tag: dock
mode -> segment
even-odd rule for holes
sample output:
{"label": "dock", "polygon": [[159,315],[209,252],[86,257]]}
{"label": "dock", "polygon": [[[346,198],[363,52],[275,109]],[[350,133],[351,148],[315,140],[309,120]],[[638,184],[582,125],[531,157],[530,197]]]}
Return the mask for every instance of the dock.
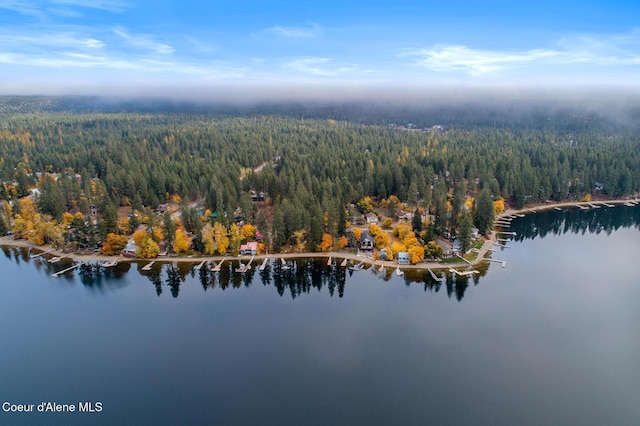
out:
{"label": "dock", "polygon": [[223,262],[224,264],[225,259],[223,258],[219,263],[215,265],[212,269],[213,272],[219,272],[221,269]]}
{"label": "dock", "polygon": [[580,204],[575,204],[576,206],[582,210],[589,210],[589,208],[584,206]]}
{"label": "dock", "polygon": [[151,261],[151,262],[147,264],[141,268],[142,270],[147,271],[151,270],[152,266],[154,265],[155,261]]}
{"label": "dock", "polygon": [[341,262],[340,266],[345,267],[347,265],[348,261],[348,259],[347,258],[343,258],[345,259]]}
{"label": "dock", "polygon": [[117,257],[115,260],[111,261],[106,261],[102,263],[102,267],[108,268],[111,267],[115,266],[118,264]]}
{"label": "dock", "polygon": [[484,260],[486,260],[490,262],[495,262],[500,263],[502,268],[505,268],[506,266],[506,261],[503,260],[493,259],[488,258]]}
{"label": "dock", "polygon": [[605,202],[604,202],[601,204],[609,208],[615,207],[615,205],[609,204]]}
{"label": "dock", "polygon": [[194,267],[194,270],[198,271],[199,270],[203,267],[206,262],[206,260],[203,260],[202,262]]}
{"label": "dock", "polygon": [[505,244],[501,244],[496,242],[492,244],[495,246],[496,246],[504,248],[508,248],[511,247]]}
{"label": "dock", "polygon": [[268,258],[264,258],[263,262],[262,263],[259,268],[260,271],[263,271],[266,267],[269,259]]}
{"label": "dock", "polygon": [[516,236],[517,234],[516,232],[508,231],[496,231],[496,234],[500,234]]}
{"label": "dock", "polygon": [[458,271],[457,270],[453,268],[449,268],[449,271],[459,276],[468,276],[473,275],[477,273],[479,273],[479,271],[475,270],[470,270],[462,272]]}
{"label": "dock", "polygon": [[331,266],[332,261],[332,257],[330,256],[327,262],[327,266]]}
{"label": "dock", "polygon": [[34,259],[40,257],[44,255],[52,252],[56,250],[54,249],[52,249],[35,255],[33,255],[28,256],[32,259]]}
{"label": "dock", "polygon": [[56,277],[56,278],[63,274],[76,268],[80,266],[89,262],[91,260],[88,260],[83,262],[75,264],[70,267],[63,270],[57,272],[51,275],[52,277]]}
{"label": "dock", "polygon": [[429,268],[427,268],[431,276],[435,281],[444,282],[446,279],[445,275],[443,273],[442,277],[438,278],[434,272]]}
{"label": "dock", "polygon": [[62,260],[62,259],[67,256],[59,256],[61,257],[56,256],[48,260],[48,263],[56,263]]}
{"label": "dock", "polygon": [[592,208],[597,209],[601,207],[600,205],[594,204],[592,203],[588,203],[588,205]]}
{"label": "dock", "polygon": [[247,264],[245,265],[241,262],[239,266],[240,267],[235,269],[236,272],[242,273],[246,272],[251,269],[252,260],[253,261],[255,256],[252,256]]}
{"label": "dock", "polygon": [[399,265],[396,269],[396,275],[399,276],[403,276],[404,274],[404,272],[400,269]]}
{"label": "dock", "polygon": [[290,268],[287,264],[287,263],[284,258],[281,258],[282,269],[285,270],[291,269]]}

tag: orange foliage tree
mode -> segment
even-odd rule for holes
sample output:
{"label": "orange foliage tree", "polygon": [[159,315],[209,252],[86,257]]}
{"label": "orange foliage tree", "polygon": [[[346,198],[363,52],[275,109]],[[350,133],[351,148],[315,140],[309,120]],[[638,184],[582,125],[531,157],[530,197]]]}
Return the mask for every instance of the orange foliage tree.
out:
{"label": "orange foliage tree", "polygon": [[128,240],[126,236],[122,235],[118,235],[113,233],[109,233],[106,238],[102,245],[101,253],[105,255],[115,255],[120,253],[124,249],[127,244]]}
{"label": "orange foliage tree", "polygon": [[323,252],[327,252],[331,250],[333,246],[333,239],[331,235],[327,233],[324,233],[322,237],[322,241],[318,247],[319,250]]}

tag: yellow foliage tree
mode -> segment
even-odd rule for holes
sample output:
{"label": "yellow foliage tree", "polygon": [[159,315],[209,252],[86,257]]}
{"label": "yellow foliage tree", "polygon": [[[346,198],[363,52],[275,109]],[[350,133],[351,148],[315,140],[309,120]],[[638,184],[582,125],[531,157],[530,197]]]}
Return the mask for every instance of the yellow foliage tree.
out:
{"label": "yellow foliage tree", "polygon": [[409,248],[413,247],[418,246],[418,241],[414,233],[413,232],[408,234],[407,235],[403,240],[404,245]]}
{"label": "yellow foliage tree", "polygon": [[163,229],[161,225],[157,224],[153,229],[152,239],[158,244],[165,239],[165,234]]}
{"label": "yellow foliage tree", "polygon": [[375,247],[379,249],[388,245],[390,241],[389,234],[385,232],[381,232],[374,236],[374,243]]}
{"label": "yellow foliage tree", "polygon": [[128,242],[127,236],[122,235],[118,235],[113,233],[109,233],[106,238],[102,246],[101,253],[105,255],[115,255],[120,253],[124,249]]}
{"label": "yellow foliage tree", "polygon": [[14,234],[14,239],[22,239],[28,236],[29,232],[33,230],[33,222],[30,220],[26,220],[21,214],[17,214],[15,218],[12,230],[13,230]]}
{"label": "yellow foliage tree", "polygon": [[204,248],[204,254],[209,256],[214,254],[215,248],[215,244],[213,228],[207,223],[202,229],[201,233],[202,235],[202,241]]}
{"label": "yellow foliage tree", "polygon": [[257,230],[255,226],[250,224],[246,224],[241,227],[240,232],[242,241],[245,242],[254,237]]}
{"label": "yellow foliage tree", "polygon": [[186,230],[183,228],[178,228],[176,231],[174,240],[173,245],[173,251],[176,253],[182,253],[188,251],[190,247],[190,241],[187,234]]}
{"label": "yellow foliage tree", "polygon": [[412,232],[412,230],[411,226],[405,223],[400,223],[394,228],[393,233],[393,234],[401,240],[404,240],[408,234]]}
{"label": "yellow foliage tree", "polygon": [[23,218],[27,221],[33,221],[37,213],[35,206],[32,201],[30,197],[25,197],[19,200],[20,208],[20,213]]}
{"label": "yellow foliage tree", "polygon": [[133,233],[132,237],[134,241],[137,245],[141,245],[144,239],[150,236],[148,234],[146,230],[147,229],[138,229]]}
{"label": "yellow foliage tree", "polygon": [[297,230],[299,231],[294,231],[294,232],[293,236],[296,242],[295,248],[294,248],[296,252],[300,253],[305,251],[306,245],[307,243],[305,238],[306,234],[306,230]]}
{"label": "yellow foliage tree", "polygon": [[394,242],[393,244],[392,242],[391,249],[392,249],[394,253],[405,252],[407,251],[407,247],[403,244],[398,242]]}
{"label": "yellow foliage tree", "polygon": [[323,252],[327,252],[331,250],[333,246],[333,239],[331,235],[327,233],[324,233],[322,237],[322,241],[318,247],[319,250]]}
{"label": "yellow foliage tree", "polygon": [[240,243],[241,239],[240,231],[235,223],[230,226],[229,231],[229,240],[233,256],[239,254]]}
{"label": "yellow foliage tree", "polygon": [[229,247],[230,241],[228,236],[227,231],[223,225],[218,222],[216,222],[213,227],[213,231],[215,243],[215,252],[220,255],[224,255]]}
{"label": "yellow foliage tree", "polygon": [[391,229],[393,223],[393,219],[391,217],[387,217],[383,220],[382,224],[383,228],[387,229]]}
{"label": "yellow foliage tree", "polygon": [[419,246],[413,246],[408,249],[408,253],[409,257],[411,263],[414,264],[418,263],[424,260],[424,256],[425,252],[423,247]]}
{"label": "yellow foliage tree", "polygon": [[372,223],[372,224],[369,225],[369,234],[373,237],[383,232],[380,226]]}
{"label": "yellow foliage tree", "polygon": [[138,246],[136,253],[137,256],[141,258],[156,258],[159,252],[159,247],[157,243],[155,243],[151,237],[147,235]]}
{"label": "yellow foliage tree", "polygon": [[356,241],[360,241],[360,240],[362,233],[362,229],[358,227],[354,227],[353,229],[353,233]]}
{"label": "yellow foliage tree", "polygon": [[347,238],[344,236],[343,236],[339,239],[338,243],[338,247],[341,249],[347,246],[348,242]]}
{"label": "yellow foliage tree", "polygon": [[62,216],[62,222],[64,225],[68,225],[72,223],[74,219],[74,216],[69,212],[64,212]]}
{"label": "yellow foliage tree", "polygon": [[504,200],[501,196],[499,199],[493,202],[493,206],[494,208],[495,214],[499,214],[503,212],[505,208]]}
{"label": "yellow foliage tree", "polygon": [[591,194],[586,194],[579,200],[582,202],[591,202],[592,199]]}
{"label": "yellow foliage tree", "polygon": [[473,197],[467,197],[465,203],[464,203],[468,208],[470,211],[473,207],[474,199]]}

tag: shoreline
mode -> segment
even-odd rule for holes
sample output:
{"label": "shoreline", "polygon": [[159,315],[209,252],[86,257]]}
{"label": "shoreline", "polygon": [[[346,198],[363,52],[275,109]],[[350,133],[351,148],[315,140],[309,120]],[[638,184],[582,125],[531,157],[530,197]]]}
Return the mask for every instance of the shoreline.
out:
{"label": "shoreline", "polygon": [[[477,265],[483,262],[491,262],[485,257],[497,241],[497,233],[494,229],[478,251],[478,256],[473,261],[461,260],[457,262],[445,264],[438,262],[423,262],[413,265],[409,264],[400,265],[395,261],[389,261],[375,260],[371,257],[360,253],[330,252],[281,253],[256,255],[252,257],[256,262],[265,259],[298,259],[325,258],[345,259],[361,262],[380,267],[419,270],[446,270]],[[239,260],[249,260],[252,255],[227,256],[157,257],[152,259],[140,258],[132,258],[120,256],[108,256],[96,253],[86,255],[75,253],[65,253],[60,250],[55,250],[49,245],[38,246],[25,240],[16,240],[9,236],[0,237],[0,246],[28,248],[37,250],[42,253],[47,252],[51,255],[66,258],[70,258],[74,261],[85,262],[105,262],[117,260],[119,262],[167,262],[198,263],[204,261]],[[634,198],[601,201],[581,202],[565,202],[544,204],[520,209],[508,209],[495,216],[496,220],[512,216],[516,214],[530,214],[558,208],[580,208],[579,206],[591,208],[596,205],[601,207],[607,204],[617,206],[632,202],[640,203],[640,199]]]}

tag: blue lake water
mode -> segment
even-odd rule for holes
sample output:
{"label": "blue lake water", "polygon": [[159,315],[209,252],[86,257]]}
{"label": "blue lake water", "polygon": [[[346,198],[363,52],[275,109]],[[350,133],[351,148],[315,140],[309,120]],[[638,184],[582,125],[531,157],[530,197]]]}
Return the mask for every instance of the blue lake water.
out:
{"label": "blue lake water", "polygon": [[474,279],[448,278],[444,284],[434,282],[428,273],[407,272],[404,277],[365,270],[350,273],[338,267],[327,268],[323,262],[297,261],[285,272],[275,262],[266,272],[255,271],[245,276],[227,270],[212,274],[191,272],[192,264],[156,264],[151,272],[138,271],[145,264],[121,264],[106,274],[88,276],[77,270],[56,279],[49,275],[65,266],[35,261],[24,250],[5,247],[0,254],[0,403],[33,404],[52,402],[78,407],[78,402],[102,403],[100,413],[0,413],[0,424],[336,424],[567,425],[638,425],[640,411],[640,208],[618,207],[611,209],[540,213],[512,221],[517,237],[493,256],[507,262],[506,269],[495,263]]}

